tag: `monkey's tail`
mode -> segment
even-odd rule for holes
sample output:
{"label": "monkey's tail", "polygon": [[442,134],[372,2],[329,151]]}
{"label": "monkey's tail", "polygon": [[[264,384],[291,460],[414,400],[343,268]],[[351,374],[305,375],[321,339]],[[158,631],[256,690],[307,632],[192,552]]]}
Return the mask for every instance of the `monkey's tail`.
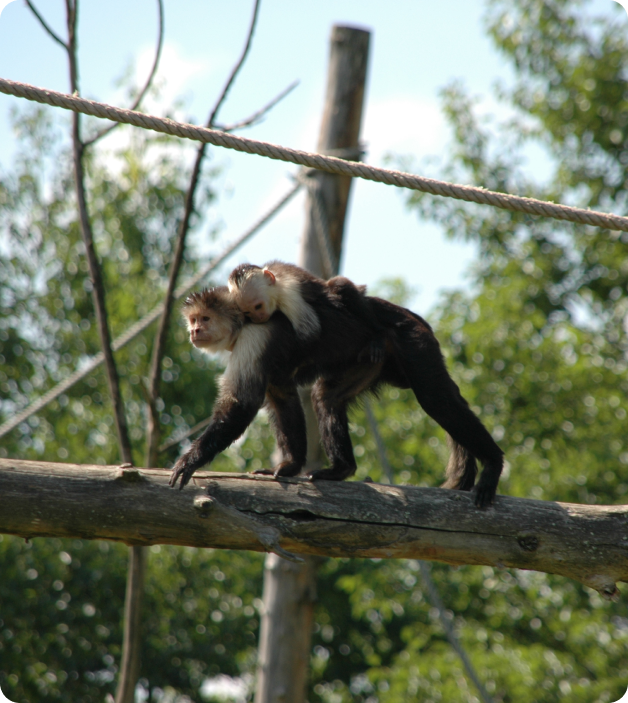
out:
{"label": "monkey's tail", "polygon": [[448,435],[447,437],[451,450],[450,457],[446,472],[446,481],[441,487],[466,491],[470,491],[474,485],[478,470],[476,459],[470,452]]}

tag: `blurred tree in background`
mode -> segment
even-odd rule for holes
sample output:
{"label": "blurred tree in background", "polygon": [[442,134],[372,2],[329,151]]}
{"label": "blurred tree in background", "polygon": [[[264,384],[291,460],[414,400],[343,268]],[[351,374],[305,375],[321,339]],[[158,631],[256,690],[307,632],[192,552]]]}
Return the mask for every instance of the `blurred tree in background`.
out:
{"label": "blurred tree in background", "polygon": [[[628,490],[628,442],[626,432],[628,273],[628,235],[537,218],[420,194],[404,195],[419,218],[435,221],[452,237],[473,240],[479,249],[470,292],[448,292],[430,317],[460,388],[505,450],[508,463],[499,491],[515,496],[599,504],[625,503]],[[500,123],[480,111],[461,83],[443,89],[443,104],[454,134],[450,151],[432,175],[497,190],[628,214],[626,171],[628,160],[628,46],[623,23],[592,15],[592,2],[565,0],[489,0],[486,27],[516,75],[515,85],[498,91],[510,117]],[[0,226],[9,233],[0,264],[0,387],[3,418],[41,394],[98,349],[70,181],[70,167],[47,111],[36,109],[19,117],[23,149],[13,171],[0,181]],[[433,564],[431,573],[467,653],[495,701],[615,701],[628,685],[628,610],[625,599],[611,604],[577,583],[540,573]],[[120,545],[56,540],[24,541],[4,536],[0,542],[0,686],[11,700],[101,701],[112,690],[119,647],[126,560]],[[328,703],[404,703],[409,700],[468,702],[478,699],[425,594],[417,562],[335,559],[320,564],[310,700]],[[220,673],[238,677],[254,671],[262,561],[258,554],[152,547],[148,566],[146,642],[141,680],[151,701],[200,700],[202,680]],[[98,250],[104,264],[114,334],[119,333],[160,300],[172,237],[183,200],[177,143],[134,132],[129,146],[112,160],[94,157],[90,169],[91,202],[99,215]],[[102,463],[117,461],[104,379],[98,371],[3,440],[2,455]],[[441,482],[448,452],[443,431],[427,418],[409,393],[388,388],[373,407],[398,483],[435,486]],[[164,374],[162,423],[171,429],[191,427],[211,412],[214,364],[189,349],[178,322],[173,327]],[[135,451],[141,452],[143,409],[142,379],[148,367],[150,335],[144,335],[118,353]],[[273,441],[263,414],[243,439],[211,465],[217,470],[251,470],[267,463]],[[384,480],[376,445],[362,409],[351,416],[359,479]],[[542,180],[532,175],[526,159],[542,150],[553,171]],[[402,282],[388,281],[380,293],[401,303],[409,291]],[[212,196],[212,172],[207,172],[206,203]]]}

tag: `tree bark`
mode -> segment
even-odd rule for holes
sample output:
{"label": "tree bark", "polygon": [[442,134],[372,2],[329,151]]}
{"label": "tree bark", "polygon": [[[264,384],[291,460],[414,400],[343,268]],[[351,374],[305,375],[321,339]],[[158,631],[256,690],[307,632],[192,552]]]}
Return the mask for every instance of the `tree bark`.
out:
{"label": "tree bark", "polygon": [[125,654],[121,659],[121,668],[116,695],[117,702],[135,701],[135,691],[140,669],[141,659],[141,647],[142,611],[146,562],[146,551],[144,547],[133,545],[129,551],[129,562],[127,576],[124,617],[124,625],[122,650]]}
{"label": "tree bark", "polygon": [[612,597],[616,595],[615,582],[628,580],[628,506],[591,506],[497,496],[494,507],[477,510],[469,493],[443,489],[355,482],[311,482],[301,478],[276,480],[271,477],[242,474],[196,472],[192,484],[182,491],[168,488],[169,470],[124,468],[0,459],[0,532],[31,539],[37,537],[61,537],[114,540],[134,545],[168,544],[274,552],[293,560],[297,554],[336,557],[415,558],[458,564],[485,565],[535,570],[566,576]]}
{"label": "tree bark", "polygon": [[316,599],[316,562],[314,557],[308,556],[302,563],[290,561],[272,553],[266,556],[264,582],[264,609],[261,621],[255,703],[279,703],[303,700],[309,668],[310,650],[314,603]]}

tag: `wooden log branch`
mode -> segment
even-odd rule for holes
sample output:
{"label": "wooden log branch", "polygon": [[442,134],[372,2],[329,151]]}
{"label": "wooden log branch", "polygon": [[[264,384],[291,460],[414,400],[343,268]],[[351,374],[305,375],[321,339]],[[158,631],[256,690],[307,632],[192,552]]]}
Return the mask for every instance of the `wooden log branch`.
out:
{"label": "wooden log branch", "polygon": [[273,552],[296,560],[298,553],[338,557],[416,558],[456,564],[486,565],[534,570],[566,576],[595,589],[608,598],[618,598],[617,581],[628,581],[628,506],[591,506],[497,496],[494,506],[482,511],[474,507],[470,494],[442,489],[355,482],[309,482],[300,478],[280,480],[247,474],[196,472],[192,483],[182,491],[167,487],[170,470],[81,465],[0,459],[0,532],[29,538],[50,536],[114,540],[133,545],[170,544]]}

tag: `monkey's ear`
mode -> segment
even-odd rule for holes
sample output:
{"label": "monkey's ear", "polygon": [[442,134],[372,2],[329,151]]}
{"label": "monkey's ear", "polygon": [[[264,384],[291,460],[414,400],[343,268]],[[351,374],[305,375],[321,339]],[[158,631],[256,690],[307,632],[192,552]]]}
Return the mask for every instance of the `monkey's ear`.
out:
{"label": "monkey's ear", "polygon": [[263,273],[266,278],[268,279],[268,284],[273,286],[276,282],[275,274],[271,271],[267,269],[263,269]]}

